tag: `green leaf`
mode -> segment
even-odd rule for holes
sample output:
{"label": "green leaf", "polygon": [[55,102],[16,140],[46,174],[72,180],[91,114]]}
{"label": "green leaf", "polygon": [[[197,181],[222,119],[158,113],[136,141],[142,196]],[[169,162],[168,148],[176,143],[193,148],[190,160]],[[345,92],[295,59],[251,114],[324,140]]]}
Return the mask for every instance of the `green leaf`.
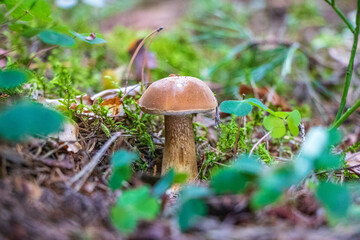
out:
{"label": "green leaf", "polygon": [[288,127],[290,131],[293,136],[298,136],[299,132],[299,130],[298,125],[299,127],[301,120],[301,116],[300,114],[296,109],[289,114],[287,119]]}
{"label": "green leaf", "polygon": [[278,191],[276,192],[281,192],[285,190],[291,186],[297,183],[301,180],[297,174],[296,175],[296,170],[292,165],[288,164],[281,166],[277,168],[270,169],[270,171],[263,175],[262,176],[260,180],[260,184],[261,188],[265,188],[271,190]]}
{"label": "green leaf", "polygon": [[166,191],[166,190],[170,188],[174,181],[175,177],[175,172],[172,168],[168,173],[163,176],[155,185],[153,189],[153,195],[157,197],[161,197]]}
{"label": "green leaf", "polygon": [[321,157],[321,155],[329,149],[329,137],[327,129],[322,127],[313,127],[306,136],[306,140],[302,147],[301,155],[306,158],[308,158],[314,160]]}
{"label": "green leaf", "polygon": [[289,114],[289,112],[275,112],[269,109],[268,112],[272,114],[272,115],[277,117],[285,119],[283,118],[286,118]]}
{"label": "green leaf", "polygon": [[70,47],[74,45],[75,44],[75,40],[69,36],[61,33],[56,32],[52,30],[45,30],[39,33],[39,35],[40,39],[44,42],[48,44],[51,44],[66,47]]}
{"label": "green leaf", "polygon": [[31,8],[30,13],[34,16],[41,20],[46,21],[51,21],[51,16],[50,18],[51,12],[51,8],[49,4],[44,0],[36,0],[36,1],[35,5]]}
{"label": "green leaf", "polygon": [[[106,40],[102,39],[103,38],[96,37],[94,40],[90,40],[86,39],[90,34],[91,33],[82,34],[76,33],[78,32],[70,31],[71,35],[72,34],[81,40],[90,44],[99,44],[106,43]],[[96,34],[97,37],[99,34]]]}
{"label": "green leaf", "polygon": [[187,201],[191,199],[205,198],[206,197],[211,196],[212,193],[211,192],[209,189],[209,188],[202,187],[190,185],[184,187],[180,192],[179,204],[185,203]]}
{"label": "green leaf", "polygon": [[249,103],[265,111],[269,110],[268,109],[268,107],[264,105],[261,101],[255,98],[251,98],[244,100],[244,101]]}
{"label": "green leaf", "polygon": [[138,159],[138,155],[134,153],[124,150],[117,150],[119,151],[115,152],[111,159],[111,165],[116,168],[119,167],[128,166],[136,160]]}
{"label": "green leaf", "polygon": [[264,126],[268,131],[272,131],[270,135],[274,138],[279,138],[283,136],[286,132],[286,130],[285,125],[283,120],[277,117],[270,115],[266,117],[265,117],[263,121]]}
{"label": "green leaf", "polygon": [[15,105],[9,107],[1,112],[0,113],[0,138],[11,141],[18,141],[26,139],[26,137],[30,136],[41,135],[46,135],[60,130],[63,120],[62,115],[57,112],[50,109],[44,107],[40,104],[29,102],[22,102]]}
{"label": "green leaf", "polygon": [[241,156],[237,158],[232,165],[237,171],[244,173],[255,175],[259,174],[263,171],[263,167],[260,162],[253,158],[248,156]]}
{"label": "green leaf", "polygon": [[260,189],[252,196],[251,203],[251,207],[255,209],[259,209],[276,202],[280,198],[282,193],[278,191],[275,191],[271,189]]}
{"label": "green leaf", "polygon": [[51,8],[49,4],[44,0],[4,0],[4,2],[9,13],[12,18],[24,21],[28,21],[33,20],[34,16],[40,20],[45,21],[50,21],[51,19],[50,14],[51,16]]}
{"label": "green leaf", "polygon": [[174,182],[175,183],[181,184],[186,182],[188,175],[185,173],[175,173]]}
{"label": "green leaf", "polygon": [[202,200],[196,199],[191,199],[184,203],[180,209],[179,213],[178,214],[178,219],[179,225],[181,230],[184,231],[188,230],[190,227],[194,226],[199,219],[203,216],[205,216],[207,212],[207,208],[205,204]]}
{"label": "green leaf", "polygon": [[131,166],[130,168],[131,163],[138,159],[138,155],[124,150],[120,150],[116,152],[115,152],[113,156],[112,155],[111,163],[113,170],[113,171],[109,179],[109,187],[113,190],[115,190],[121,187],[123,181],[130,179],[131,175]]}
{"label": "green leaf", "polygon": [[27,81],[27,77],[26,77],[25,73],[19,70],[6,70],[2,72],[0,71],[0,89],[11,89],[20,86]]}
{"label": "green leaf", "polygon": [[110,215],[111,219],[111,220],[114,226],[120,231],[125,234],[128,234],[134,231],[137,225],[137,220],[135,216],[131,214],[130,210],[122,206],[116,206],[111,209]]}
{"label": "green leaf", "polygon": [[130,168],[130,166],[122,166],[124,167],[120,167],[114,168],[112,173],[110,177],[109,178],[109,185],[110,189],[115,190],[121,187],[123,182],[129,179],[130,179],[132,172]]}
{"label": "green leaf", "polygon": [[324,152],[319,158],[315,159],[314,164],[314,168],[317,170],[323,169],[321,170],[335,169],[341,167],[341,159],[340,155],[335,155],[331,154],[328,152]]}
{"label": "green leaf", "polygon": [[251,104],[241,101],[223,101],[220,105],[220,107],[219,107],[221,111],[226,113],[233,114],[239,116],[245,116],[249,114],[251,112],[252,108]]}
{"label": "green leaf", "polygon": [[350,193],[347,187],[331,183],[332,182],[323,182],[319,184],[319,185],[316,191],[316,196],[319,201],[323,206],[330,217],[337,218],[343,218],[347,216],[348,210],[351,204],[351,198]]}
{"label": "green leaf", "polygon": [[249,179],[246,175],[242,174],[235,169],[231,168],[224,168],[220,170],[213,177],[210,182],[210,185],[214,192],[218,194],[224,194],[226,193],[231,194],[235,194],[243,192]]}
{"label": "green leaf", "polygon": [[149,187],[143,186],[138,188],[126,191],[119,198],[116,205],[111,209],[111,219],[116,228],[122,232],[126,234],[133,232],[135,229],[139,220],[151,220],[156,217],[160,210],[160,205],[157,199],[151,196]]}

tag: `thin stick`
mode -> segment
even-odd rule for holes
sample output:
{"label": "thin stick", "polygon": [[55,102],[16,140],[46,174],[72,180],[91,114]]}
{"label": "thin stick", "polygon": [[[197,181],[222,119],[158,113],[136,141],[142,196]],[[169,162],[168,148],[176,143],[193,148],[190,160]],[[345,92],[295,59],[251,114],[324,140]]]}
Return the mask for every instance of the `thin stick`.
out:
{"label": "thin stick", "polygon": [[69,180],[69,185],[73,185],[76,182],[78,182],[74,187],[76,191],[79,191],[83,185],[100,161],[102,157],[111,145],[121,134],[120,132],[117,132],[109,139],[95,155],[87,165],[78,173]]}
{"label": "thin stick", "polygon": [[331,172],[341,171],[346,170],[352,170],[354,168],[360,167],[360,164],[359,164],[352,166],[338,169],[326,171],[320,172],[315,174],[318,175],[323,174]]}
{"label": "thin stick", "polygon": [[130,75],[132,65],[137,55],[141,48],[149,37],[156,33],[161,32],[159,31],[163,30],[163,27],[160,27],[153,31],[144,38],[137,47],[130,61],[127,71],[126,78],[125,89],[124,94],[126,94],[127,87]]}
{"label": "thin stick", "polygon": [[262,137],[252,148],[249,154],[249,158],[251,156],[253,152],[256,148],[266,137],[270,135],[272,131],[269,132]]}
{"label": "thin stick", "polygon": [[28,62],[27,67],[30,67],[31,64],[36,57],[44,53],[54,49],[58,47],[59,46],[54,46],[40,50],[36,53],[35,54],[29,61],[29,64]]}
{"label": "thin stick", "polygon": [[[142,66],[141,81],[142,86],[145,85],[145,89],[151,82],[150,69],[149,70],[148,59],[147,53],[149,52],[149,48],[153,40],[156,36],[158,33],[157,31],[154,35],[153,34],[149,40],[149,43],[147,45],[144,53],[144,57]],[[147,72],[148,82],[145,83],[145,65],[147,69]]]}

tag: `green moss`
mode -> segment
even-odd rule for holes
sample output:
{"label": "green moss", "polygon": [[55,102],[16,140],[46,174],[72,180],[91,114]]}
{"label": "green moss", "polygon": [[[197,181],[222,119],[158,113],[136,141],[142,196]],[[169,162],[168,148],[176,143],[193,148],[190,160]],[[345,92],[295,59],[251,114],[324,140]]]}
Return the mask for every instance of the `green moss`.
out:
{"label": "green moss", "polygon": [[257,146],[256,150],[254,150],[254,154],[257,156],[264,162],[268,165],[272,164],[274,159],[273,158],[270,154],[266,148],[265,142]]}
{"label": "green moss", "polygon": [[245,133],[244,128],[240,128],[240,131],[238,125],[236,121],[236,117],[234,116],[231,121],[227,124],[220,124],[221,134],[218,141],[217,146],[218,149],[223,152],[227,152],[232,150],[233,149],[236,142],[236,138],[239,129],[238,149],[242,152],[246,152],[248,148],[245,142]]}

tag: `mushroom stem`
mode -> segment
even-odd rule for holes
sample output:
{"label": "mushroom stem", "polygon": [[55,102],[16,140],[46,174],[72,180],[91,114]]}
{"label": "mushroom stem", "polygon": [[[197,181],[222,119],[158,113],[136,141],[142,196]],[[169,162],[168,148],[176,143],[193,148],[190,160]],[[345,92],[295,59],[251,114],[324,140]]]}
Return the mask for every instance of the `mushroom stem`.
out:
{"label": "mushroom stem", "polygon": [[162,175],[166,173],[172,166],[176,172],[182,172],[188,174],[188,182],[194,181],[197,176],[197,162],[196,158],[195,145],[194,134],[191,115],[165,115],[165,145],[163,157],[162,168]]}

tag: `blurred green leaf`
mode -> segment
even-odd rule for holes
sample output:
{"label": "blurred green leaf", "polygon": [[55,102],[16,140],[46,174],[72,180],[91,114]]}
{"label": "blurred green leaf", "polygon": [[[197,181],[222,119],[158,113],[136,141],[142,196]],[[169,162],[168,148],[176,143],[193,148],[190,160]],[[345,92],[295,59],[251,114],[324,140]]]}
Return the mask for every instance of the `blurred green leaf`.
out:
{"label": "blurred green leaf", "polygon": [[15,19],[25,21],[29,21],[33,19],[35,17],[43,21],[51,21],[51,8],[49,4],[44,0],[4,0],[4,2],[8,11],[9,12],[11,17]]}
{"label": "blurred green leaf", "polygon": [[0,89],[10,89],[15,88],[21,85],[27,81],[27,79],[26,75],[23,71],[17,70],[6,70],[2,72],[0,69]]}
{"label": "blurred green leaf", "polygon": [[267,189],[272,190],[277,192],[281,192],[285,190],[291,186],[297,183],[301,180],[297,174],[296,173],[296,169],[291,164],[281,165],[280,167],[271,169],[266,173],[262,175],[260,181],[260,185],[262,189]]}
{"label": "blurred green leaf", "polygon": [[75,40],[71,37],[67,35],[51,30],[45,30],[39,33],[39,35],[40,39],[44,42],[48,44],[56,45],[66,47],[70,47],[74,45],[75,44]]}
{"label": "blurred green leaf", "polygon": [[130,166],[125,166],[121,167],[113,168],[113,170],[111,175],[109,178],[109,185],[110,189],[115,190],[121,187],[123,182],[129,179],[130,179],[132,172],[130,168]]}
{"label": "blurred green leaf", "polygon": [[160,205],[157,199],[151,196],[149,187],[145,186],[123,192],[123,193],[119,198],[116,205],[111,209],[111,219],[115,227],[120,231],[126,234],[133,232],[135,229],[139,220],[151,220],[156,217],[160,210]]}
{"label": "blurred green leaf", "polygon": [[341,167],[341,160],[340,155],[335,155],[331,154],[328,152],[323,152],[320,158],[315,159],[314,164],[314,168],[317,170],[322,170],[335,169]]}
{"label": "blurred green leaf", "polygon": [[281,192],[275,191],[271,189],[260,189],[252,196],[251,203],[251,207],[255,209],[259,209],[271,204],[277,201],[281,196]]}
{"label": "blurred green leaf", "polygon": [[245,116],[249,114],[251,112],[252,108],[252,107],[249,103],[241,101],[223,101],[220,105],[220,110],[223,112],[236,115],[239,116]]}
{"label": "blurred green leaf", "polygon": [[180,228],[183,232],[194,226],[199,219],[203,216],[205,216],[207,212],[207,208],[205,204],[202,200],[198,199],[191,199],[184,203],[181,207],[178,214],[178,220]]}
{"label": "blurred green leaf", "polygon": [[320,158],[323,153],[329,148],[329,137],[327,129],[322,127],[312,127],[306,137],[306,140],[302,147],[302,151],[301,153],[304,157],[315,160],[315,159]]}
{"label": "blurred green leaf", "polygon": [[187,201],[191,199],[196,199],[203,198],[211,196],[212,193],[210,189],[208,188],[191,185],[187,185],[189,186],[184,187],[180,192],[179,204],[182,204]]}
{"label": "blurred green leaf", "polygon": [[109,179],[109,187],[113,190],[117,189],[121,186],[123,181],[130,179],[131,175],[131,163],[138,159],[138,155],[124,150],[120,150],[116,152],[115,152],[111,160],[112,169],[113,171]]}
{"label": "blurred green leaf", "polygon": [[275,138],[279,138],[285,135],[286,131],[285,125],[283,120],[277,117],[270,115],[266,117],[265,117],[263,121],[264,126],[268,131],[272,131],[271,134],[271,136]]}
{"label": "blurred green leaf", "polygon": [[185,173],[175,173],[174,182],[175,183],[181,184],[186,182],[188,175]]}
{"label": "blurred green leaf", "polygon": [[224,168],[220,170],[211,178],[210,185],[214,192],[218,194],[224,194],[226,193],[231,194],[235,194],[243,192],[249,179],[246,175],[242,174],[238,171],[236,169],[230,168]]}
{"label": "blurred green leaf", "polygon": [[42,135],[46,135],[60,130],[63,120],[62,115],[57,112],[50,109],[44,107],[40,104],[29,102],[22,102],[9,107],[0,112],[0,138],[11,141],[18,141],[26,139],[26,137],[31,136]]}
{"label": "blurred green leaf", "polygon": [[347,216],[348,210],[351,204],[351,198],[350,193],[347,187],[329,182],[321,182],[318,187],[316,191],[316,196],[319,201],[324,207],[327,213],[330,217],[337,218],[343,218]]}
{"label": "blurred green leaf", "polygon": [[237,158],[232,165],[237,171],[244,173],[255,175],[259,174],[263,171],[263,167],[260,162],[253,158],[254,157],[245,156],[241,156]]}
{"label": "blurred green leaf", "polygon": [[138,155],[134,153],[124,150],[117,150],[112,157],[111,162],[112,167],[117,167],[128,166],[136,160],[138,159]]}
{"label": "blurred green leaf", "polygon": [[160,197],[165,193],[167,189],[169,189],[173,183],[175,178],[175,173],[174,169],[172,169],[166,173],[155,185],[153,189],[153,194],[155,195],[153,196]]}
{"label": "blurred green leaf", "polygon": [[105,40],[101,38],[100,39],[100,34],[96,34],[96,38],[92,40],[88,40],[87,37],[89,37],[91,33],[81,34],[78,33],[73,31],[70,31],[71,33],[72,34],[81,40],[90,44],[97,44],[106,43],[106,40]]}

